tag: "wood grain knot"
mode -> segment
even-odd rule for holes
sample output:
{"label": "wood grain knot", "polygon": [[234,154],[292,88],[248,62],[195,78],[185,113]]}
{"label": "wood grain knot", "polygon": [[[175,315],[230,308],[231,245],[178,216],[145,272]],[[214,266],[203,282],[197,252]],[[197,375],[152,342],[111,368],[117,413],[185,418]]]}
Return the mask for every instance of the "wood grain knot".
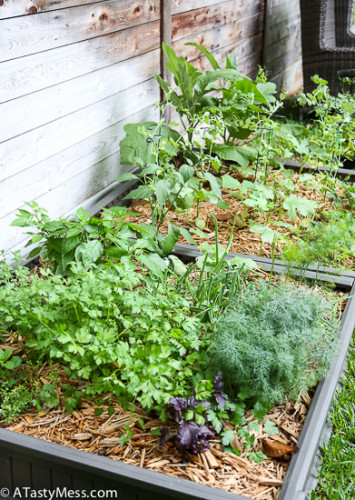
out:
{"label": "wood grain knot", "polygon": [[108,16],[107,13],[103,12],[105,13],[103,13],[99,16],[99,20],[102,21],[104,21],[108,20]]}
{"label": "wood grain knot", "polygon": [[39,10],[38,6],[35,1],[31,1],[27,3],[26,7],[26,11],[30,14],[36,14]]}
{"label": "wood grain knot", "polygon": [[137,6],[134,10],[134,14],[138,14],[139,13],[141,9],[140,6]]}

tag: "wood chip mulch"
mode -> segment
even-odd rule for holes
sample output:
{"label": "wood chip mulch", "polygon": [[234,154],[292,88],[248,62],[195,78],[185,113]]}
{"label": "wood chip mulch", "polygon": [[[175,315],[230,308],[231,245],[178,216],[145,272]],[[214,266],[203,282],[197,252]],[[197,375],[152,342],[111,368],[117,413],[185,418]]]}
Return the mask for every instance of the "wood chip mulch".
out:
{"label": "wood chip mulch", "polygon": [[[311,395],[307,393],[296,403],[289,402],[275,408],[266,415],[265,420],[271,420],[278,428],[279,434],[270,436],[260,426],[260,432],[252,431],[255,436],[254,449],[247,452],[243,448],[241,439],[236,435],[233,446],[242,452],[240,456],[225,452],[219,438],[211,439],[211,449],[203,454],[194,455],[190,453],[181,456],[176,450],[173,442],[169,441],[165,447],[161,447],[160,438],[150,432],[165,426],[153,415],[148,415],[137,404],[132,411],[124,411],[110,395],[104,396],[103,413],[97,417],[95,413],[96,404],[90,401],[82,401],[72,413],[68,414],[63,405],[64,401],[59,393],[61,404],[53,409],[44,408],[39,411],[34,408],[21,415],[9,428],[10,430],[81,450],[192,481],[197,483],[262,500],[272,500],[277,498],[285,476],[292,453],[297,450],[297,443],[311,400]],[[39,377],[42,384],[50,382],[50,373],[57,372],[60,377],[61,385],[70,384],[77,390],[84,389],[86,382],[69,380],[64,370],[58,364],[43,368]],[[269,456],[259,464],[248,460],[249,452],[263,450]],[[125,444],[121,444],[121,436],[127,432],[127,425],[133,432],[133,438]],[[254,419],[249,411],[246,419],[248,424]],[[226,427],[235,430],[228,423]],[[175,424],[170,424],[173,430]]]}
{"label": "wood chip mulch", "polygon": [[[204,242],[215,244],[215,222],[209,215],[214,215],[218,221],[218,238],[219,244],[226,247],[230,237],[235,214],[239,214],[233,233],[233,240],[230,248],[231,252],[271,258],[271,244],[264,243],[260,254],[261,242],[261,235],[249,231],[247,223],[240,223],[244,208],[242,201],[234,197],[228,189],[222,189],[223,198],[229,205],[229,209],[223,209],[210,202],[201,202],[198,217],[206,222],[203,231],[207,237],[203,238],[194,233],[192,235],[198,245]],[[298,181],[296,195],[305,197],[318,203],[318,215],[321,219],[321,211],[330,211],[334,208],[329,198],[324,199],[323,195]],[[188,212],[186,217],[173,211],[168,212],[167,219],[176,225],[196,230],[195,220],[197,216],[196,206]],[[130,209],[139,215],[135,217],[128,217],[129,221],[150,223],[151,210],[147,201],[141,200],[132,200]],[[278,214],[272,214],[267,223],[271,229],[276,230],[292,240],[296,241],[290,229],[274,225],[278,218]],[[246,219],[262,224],[266,223],[265,215],[250,209]],[[299,226],[302,221],[298,218],[292,221],[285,211],[281,221],[291,224],[295,227]],[[355,258],[342,259],[342,266],[355,269]],[[272,185],[273,179],[282,176],[279,172],[270,168],[270,174],[269,181]],[[242,181],[240,174],[226,169],[223,172]],[[168,221],[164,220],[159,232],[168,233]],[[276,243],[276,254],[280,253],[283,243]],[[187,243],[181,236],[178,242]],[[298,178],[295,172],[294,181]],[[341,191],[338,196],[342,197]],[[346,207],[346,201],[343,206]]]}

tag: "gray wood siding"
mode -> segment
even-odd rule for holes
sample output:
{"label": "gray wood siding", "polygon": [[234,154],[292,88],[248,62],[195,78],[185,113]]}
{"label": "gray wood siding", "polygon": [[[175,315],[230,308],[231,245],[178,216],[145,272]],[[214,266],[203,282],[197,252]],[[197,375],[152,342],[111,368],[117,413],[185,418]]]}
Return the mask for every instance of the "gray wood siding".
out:
{"label": "gray wood siding", "polygon": [[[18,208],[23,208],[25,201],[35,200],[55,217],[69,213],[108,186],[120,173],[119,141],[123,136],[123,125],[129,122],[158,118],[156,103],[161,93],[152,74],[161,70],[161,5],[165,6],[163,12],[171,13],[171,40],[175,50],[202,69],[211,69],[207,60],[195,47],[186,46],[186,42],[195,42],[208,48],[223,66],[227,55],[235,52],[239,69],[253,78],[263,57],[264,0],[169,0],[145,0],[0,0],[0,249],[7,250],[21,248],[25,241],[23,230],[9,226]],[[272,79],[292,92],[298,89],[301,81],[300,34],[298,0],[269,0],[265,60]],[[165,20],[163,33],[166,38],[170,25]]]}
{"label": "gray wood siding", "polygon": [[159,88],[152,74],[159,71],[160,59],[160,0],[117,1],[69,0],[53,2],[49,0],[35,0],[36,9],[29,10],[27,1],[4,0],[0,8],[0,248],[6,250],[21,248],[26,240],[22,229],[9,227],[18,208],[23,208],[25,201],[35,200],[55,217],[71,212],[78,206],[108,186],[121,172],[118,141],[124,136],[123,123],[158,118],[155,102],[159,99]]}
{"label": "gray wood siding", "polygon": [[300,9],[299,0],[268,0],[267,13],[267,20],[265,28],[265,42],[264,53],[265,65],[271,80],[277,84],[280,91],[284,87],[291,96],[301,89],[303,84],[301,41]]}
{"label": "gray wood siding", "polygon": [[254,77],[261,60],[262,21],[263,17],[262,0],[244,0],[214,1],[204,0],[197,2],[193,0],[182,1],[173,0],[172,39],[174,48],[178,54],[184,56],[202,69],[211,69],[207,60],[198,50],[185,44],[189,42],[194,42],[204,46],[215,56],[221,66],[225,66],[225,57],[233,52],[236,56],[239,70]]}

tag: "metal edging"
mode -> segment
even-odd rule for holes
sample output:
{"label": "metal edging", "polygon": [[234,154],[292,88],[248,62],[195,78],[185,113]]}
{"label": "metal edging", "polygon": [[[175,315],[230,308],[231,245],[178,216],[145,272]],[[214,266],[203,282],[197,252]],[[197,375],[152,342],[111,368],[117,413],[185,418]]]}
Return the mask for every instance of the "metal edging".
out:
{"label": "metal edging", "polygon": [[[355,280],[355,272],[347,270],[345,271],[335,269],[327,267],[317,269],[315,266],[311,266],[305,270],[299,269],[299,274],[308,279],[334,283],[338,288],[347,289],[351,288]],[[191,245],[177,243],[173,252],[176,256],[194,259],[201,255],[203,251]],[[269,272],[272,267],[272,259],[266,258],[245,254],[240,254],[229,252],[226,257],[227,261],[235,257],[248,258],[252,259],[257,264],[259,268]],[[273,270],[277,273],[283,273],[286,271],[286,267],[280,260],[275,260]]]}
{"label": "metal edging", "polygon": [[[148,470],[134,465],[124,463],[111,459],[43,440],[4,429],[0,429],[0,450],[5,448],[6,452],[24,456],[29,455],[35,459],[43,460],[51,467],[59,466],[72,467],[74,474],[77,470],[86,473],[89,479],[98,476],[108,482],[124,485],[132,486],[132,491],[136,488],[150,493],[165,494],[164,499],[195,500],[245,500],[246,497],[230,493],[223,490],[199,484],[162,473]],[[23,485],[12,485],[16,488]]]}
{"label": "metal edging", "polygon": [[347,352],[351,341],[355,326],[355,283],[351,291],[351,298],[349,299],[341,320],[341,330],[339,351],[338,355],[334,360],[326,376],[319,384],[314,397],[298,442],[300,451],[295,454],[291,461],[279,498],[281,500],[300,500],[306,498],[307,493],[316,486],[318,481],[314,470],[319,458],[319,450],[323,436],[324,442],[329,441],[330,434],[326,428],[328,415],[339,380],[344,371],[347,359]]}
{"label": "metal edging", "polygon": [[[355,182],[355,170],[340,168],[336,170],[336,177],[339,177],[341,179],[346,179],[350,181]],[[332,170],[326,167],[322,166],[314,167],[310,165],[306,164],[302,167],[302,171],[316,174],[318,172],[332,172]],[[289,169],[300,170],[302,165],[298,162],[288,161],[283,162],[283,168]]]}

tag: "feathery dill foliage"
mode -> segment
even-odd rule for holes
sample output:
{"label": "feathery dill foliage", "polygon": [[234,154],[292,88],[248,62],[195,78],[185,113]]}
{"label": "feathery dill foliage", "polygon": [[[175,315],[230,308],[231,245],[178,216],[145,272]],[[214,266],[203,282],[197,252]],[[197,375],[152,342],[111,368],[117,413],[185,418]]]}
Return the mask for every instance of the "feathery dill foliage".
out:
{"label": "feathery dill foliage", "polygon": [[303,391],[312,386],[325,375],[335,350],[339,328],[330,304],[321,294],[285,283],[269,287],[266,283],[248,282],[239,297],[235,299],[219,320],[208,354],[208,363],[216,370],[222,370],[229,391],[233,393],[241,391],[253,401],[257,400],[270,403],[275,403],[286,398],[295,398]]}
{"label": "feathery dill foliage", "polygon": [[297,243],[286,248],[285,252],[285,257],[295,261],[297,265],[308,264],[311,262],[318,262],[330,265],[341,264],[341,260],[347,258],[355,256],[355,218],[352,213],[345,210],[323,213],[325,219],[324,224],[316,221],[311,221],[305,230],[299,230],[297,236]]}

